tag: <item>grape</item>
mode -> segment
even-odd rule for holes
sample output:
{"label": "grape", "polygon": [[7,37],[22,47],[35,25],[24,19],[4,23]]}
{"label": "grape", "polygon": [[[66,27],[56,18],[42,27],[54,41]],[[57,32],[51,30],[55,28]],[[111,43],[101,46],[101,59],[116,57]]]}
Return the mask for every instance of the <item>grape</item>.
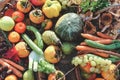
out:
{"label": "grape", "polygon": [[82,63],[82,59],[79,59],[78,62],[78,64],[81,64]]}
{"label": "grape", "polygon": [[77,56],[73,58],[72,63],[73,64],[76,66],[79,65],[83,67],[87,65],[87,63],[91,63],[89,64],[91,65],[90,72],[96,73],[100,73],[102,71],[108,71],[110,66],[112,63],[113,62],[107,59],[102,58],[94,55],[95,56],[89,55],[85,54],[87,55],[81,56]]}
{"label": "grape", "polygon": [[87,61],[89,60],[84,58],[83,61],[85,63],[89,62]]}
{"label": "grape", "polygon": [[107,65],[111,65],[112,62],[109,60],[107,59],[105,60]]}
{"label": "grape", "polygon": [[97,65],[95,61],[92,61],[90,62],[91,66],[96,66]]}
{"label": "grape", "polygon": [[92,58],[94,59],[95,62],[98,58],[99,57],[97,57]]}
{"label": "grape", "polygon": [[72,64],[76,65],[75,66],[79,65],[79,59],[80,61],[79,57],[74,57],[72,61]]}
{"label": "grape", "polygon": [[95,73],[100,73],[100,70],[97,68],[95,68]]}
{"label": "grape", "polygon": [[81,65],[82,67],[86,66],[86,63],[81,63]]}
{"label": "grape", "polygon": [[89,57],[89,61],[92,61],[93,59],[93,57]]}
{"label": "grape", "polygon": [[95,67],[91,67],[90,70],[90,72],[94,72],[95,71]]}

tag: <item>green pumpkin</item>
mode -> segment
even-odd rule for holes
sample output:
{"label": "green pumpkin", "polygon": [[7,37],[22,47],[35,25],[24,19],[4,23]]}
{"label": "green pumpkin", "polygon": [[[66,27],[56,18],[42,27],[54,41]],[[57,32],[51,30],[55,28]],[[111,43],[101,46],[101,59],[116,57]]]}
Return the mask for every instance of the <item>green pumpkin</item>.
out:
{"label": "green pumpkin", "polygon": [[79,36],[80,38],[80,34],[82,31],[83,22],[81,17],[77,14],[75,13],[67,13],[65,14],[61,17],[59,18],[55,26],[55,31],[58,36],[63,40],[68,41],[73,41],[78,39]]}

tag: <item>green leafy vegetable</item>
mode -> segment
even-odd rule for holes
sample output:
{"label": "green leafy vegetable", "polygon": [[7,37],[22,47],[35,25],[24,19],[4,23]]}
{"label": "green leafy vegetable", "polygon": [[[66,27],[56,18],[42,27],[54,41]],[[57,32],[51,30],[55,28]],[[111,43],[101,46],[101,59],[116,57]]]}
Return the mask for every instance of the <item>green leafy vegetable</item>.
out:
{"label": "green leafy vegetable", "polygon": [[85,0],[81,2],[80,6],[82,9],[82,11],[83,13],[89,10],[93,11],[94,12],[98,10],[102,9],[110,5],[110,4],[109,0]]}
{"label": "green leafy vegetable", "polygon": [[49,63],[43,59],[41,59],[40,61],[39,59],[38,67],[38,71],[43,72],[48,74],[56,71],[56,68],[55,70],[54,65]]}

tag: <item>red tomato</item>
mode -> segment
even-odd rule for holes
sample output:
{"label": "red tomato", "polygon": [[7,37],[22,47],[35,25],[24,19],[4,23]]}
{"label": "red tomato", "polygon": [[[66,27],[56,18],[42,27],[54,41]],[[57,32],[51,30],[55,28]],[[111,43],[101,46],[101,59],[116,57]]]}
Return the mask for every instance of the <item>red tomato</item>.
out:
{"label": "red tomato", "polygon": [[19,11],[15,11],[14,13],[13,11],[12,17],[15,21],[16,22],[20,22],[24,20],[24,15],[25,17],[24,13],[23,13]]}
{"label": "red tomato", "polygon": [[20,22],[16,24],[14,28],[15,31],[22,34],[23,33],[24,33],[26,29],[26,25],[22,22]]}
{"label": "red tomato", "polygon": [[44,4],[46,0],[31,0],[31,3],[36,6],[39,6]]}

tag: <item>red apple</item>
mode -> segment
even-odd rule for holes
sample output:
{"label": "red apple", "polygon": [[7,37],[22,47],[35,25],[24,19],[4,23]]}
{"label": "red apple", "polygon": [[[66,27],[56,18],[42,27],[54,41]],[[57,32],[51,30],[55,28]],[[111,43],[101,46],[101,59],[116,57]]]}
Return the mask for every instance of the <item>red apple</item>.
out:
{"label": "red apple", "polygon": [[46,0],[31,0],[31,3],[36,6],[40,6],[44,4]]}

